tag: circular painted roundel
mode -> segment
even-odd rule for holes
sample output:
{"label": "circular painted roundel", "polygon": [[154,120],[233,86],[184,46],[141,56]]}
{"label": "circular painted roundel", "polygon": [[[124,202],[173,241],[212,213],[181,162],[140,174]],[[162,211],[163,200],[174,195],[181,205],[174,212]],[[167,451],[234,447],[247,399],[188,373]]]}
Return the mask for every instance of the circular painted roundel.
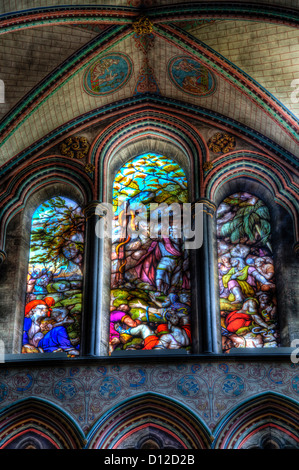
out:
{"label": "circular painted roundel", "polygon": [[213,74],[204,66],[199,62],[187,56],[177,56],[170,61],[168,65],[168,72],[171,80],[177,88],[189,94],[199,96],[206,96],[212,94],[216,88],[216,80]]}
{"label": "circular painted roundel", "polygon": [[130,76],[132,71],[132,63],[127,55],[119,53],[109,54],[103,56],[92,63],[85,73],[84,78],[84,88],[86,92],[94,96],[104,95],[114,92],[120,88],[126,83]]}

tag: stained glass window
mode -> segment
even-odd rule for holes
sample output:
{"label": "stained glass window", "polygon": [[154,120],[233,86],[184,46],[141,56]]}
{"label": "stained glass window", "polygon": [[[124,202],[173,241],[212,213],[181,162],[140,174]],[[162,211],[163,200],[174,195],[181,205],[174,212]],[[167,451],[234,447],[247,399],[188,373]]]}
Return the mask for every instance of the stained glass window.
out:
{"label": "stained glass window", "polygon": [[84,246],[84,219],[80,207],[72,201],[64,197],[54,197],[39,206],[33,214],[30,243],[25,312],[22,349],[22,353],[38,353],[65,352],[69,355],[78,355],[80,350],[80,340],[82,305],[82,278]]}
{"label": "stained glass window", "polygon": [[[169,217],[170,222],[167,233],[161,230],[154,232],[148,229],[151,224],[161,229],[159,213],[151,211],[152,204],[170,206],[174,204],[181,206],[188,200],[187,181],[184,171],[178,164],[164,156],[152,153],[139,156],[130,161],[121,168],[115,177],[113,189],[114,218],[113,223],[111,285],[110,340],[110,354],[115,350],[191,349],[190,304],[190,280],[188,252],[184,248],[184,238]],[[140,219],[139,228],[144,224],[138,235],[133,238],[127,228],[137,226],[137,215]],[[138,209],[141,203],[145,209],[142,218]]]}
{"label": "stained glass window", "polygon": [[275,347],[279,345],[279,337],[277,315],[275,277],[271,239],[270,214],[263,201],[253,195],[246,192],[239,192],[228,197],[221,203],[217,211],[218,264],[222,337],[223,350],[227,351],[233,347],[253,347],[257,348],[268,347]]}

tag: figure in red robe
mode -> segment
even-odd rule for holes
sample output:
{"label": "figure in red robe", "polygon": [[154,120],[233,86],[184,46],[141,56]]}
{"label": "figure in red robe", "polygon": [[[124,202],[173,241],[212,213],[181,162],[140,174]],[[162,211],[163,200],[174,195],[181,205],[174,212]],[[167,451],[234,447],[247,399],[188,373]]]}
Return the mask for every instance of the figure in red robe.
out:
{"label": "figure in red robe", "polygon": [[190,283],[186,273],[182,272],[183,256],[177,239],[172,241],[170,238],[164,238],[152,242],[147,252],[139,261],[139,262],[135,268],[138,278],[151,285],[155,285],[158,291],[167,294],[176,288],[189,289],[190,287]]}

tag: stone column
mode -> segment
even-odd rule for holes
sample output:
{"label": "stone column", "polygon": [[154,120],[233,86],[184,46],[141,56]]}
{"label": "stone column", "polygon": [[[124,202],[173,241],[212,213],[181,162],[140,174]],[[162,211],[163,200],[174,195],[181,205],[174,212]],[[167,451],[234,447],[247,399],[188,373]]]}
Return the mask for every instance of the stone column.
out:
{"label": "stone column", "polygon": [[85,230],[85,245],[84,268],[83,293],[83,310],[82,339],[82,354],[88,356],[95,356],[95,331],[97,311],[97,297],[98,275],[98,249],[99,249],[95,234],[95,226],[98,218],[96,214],[97,201],[91,201],[83,210],[86,221]]}
{"label": "stone column", "polygon": [[[109,292],[110,276],[108,273],[108,292],[107,289],[107,272],[104,273],[104,265],[110,270],[110,258],[107,254],[107,240],[99,237],[96,232],[98,222],[106,214],[104,213],[105,207],[98,201],[92,201],[83,210],[86,220],[85,253],[84,285],[83,292],[83,296],[84,314],[82,332],[82,355],[89,356],[107,355],[107,351],[109,338]],[[108,307],[106,304],[108,298]]]}
{"label": "stone column", "polygon": [[275,211],[272,215],[272,234],[271,241],[273,248],[273,256],[275,272],[278,322],[280,331],[280,343],[282,347],[291,347],[292,341],[299,338],[299,324],[298,315],[299,295],[298,274],[299,276],[298,257],[298,250],[299,244],[294,241],[294,235],[293,226],[294,222],[289,214],[287,214],[283,208],[277,206]]}
{"label": "stone column", "polygon": [[202,246],[195,251],[196,263],[196,282],[198,309],[199,314],[200,346],[201,353],[221,353],[220,322],[219,291],[218,281],[217,262],[216,226],[215,217],[216,207],[214,203],[206,198],[201,198],[193,204],[195,217],[197,212],[202,211],[203,235],[203,241]]}

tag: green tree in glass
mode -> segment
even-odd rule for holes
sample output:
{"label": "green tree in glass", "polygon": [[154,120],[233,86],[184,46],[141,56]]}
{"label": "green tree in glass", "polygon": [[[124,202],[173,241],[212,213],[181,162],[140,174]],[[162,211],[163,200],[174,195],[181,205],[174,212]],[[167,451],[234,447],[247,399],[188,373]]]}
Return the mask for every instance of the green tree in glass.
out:
{"label": "green tree in glass", "polygon": [[165,157],[154,154],[148,154],[134,159],[121,168],[115,179],[114,185],[113,200],[115,211],[117,210],[118,199],[129,200],[131,204],[136,201],[142,202],[145,206],[151,203],[165,203],[167,204],[187,202],[188,198],[187,193],[187,181],[184,173],[180,166],[171,160]]}
{"label": "green tree in glass", "polygon": [[73,265],[77,265],[81,272],[83,267],[84,233],[84,219],[80,207],[68,205],[66,201],[61,197],[55,197],[41,205],[37,215],[33,221],[31,237],[31,264],[42,264],[46,267],[51,266],[55,273],[60,269],[70,270]]}
{"label": "green tree in glass", "polygon": [[247,241],[252,244],[266,245],[272,253],[272,248],[270,242],[271,230],[269,210],[260,199],[255,198],[254,196],[249,200],[241,202],[238,194],[237,197],[232,196],[225,199],[223,202],[238,207],[232,220],[223,224],[220,229],[219,236],[224,237],[230,237],[231,243],[236,243],[240,241]]}

